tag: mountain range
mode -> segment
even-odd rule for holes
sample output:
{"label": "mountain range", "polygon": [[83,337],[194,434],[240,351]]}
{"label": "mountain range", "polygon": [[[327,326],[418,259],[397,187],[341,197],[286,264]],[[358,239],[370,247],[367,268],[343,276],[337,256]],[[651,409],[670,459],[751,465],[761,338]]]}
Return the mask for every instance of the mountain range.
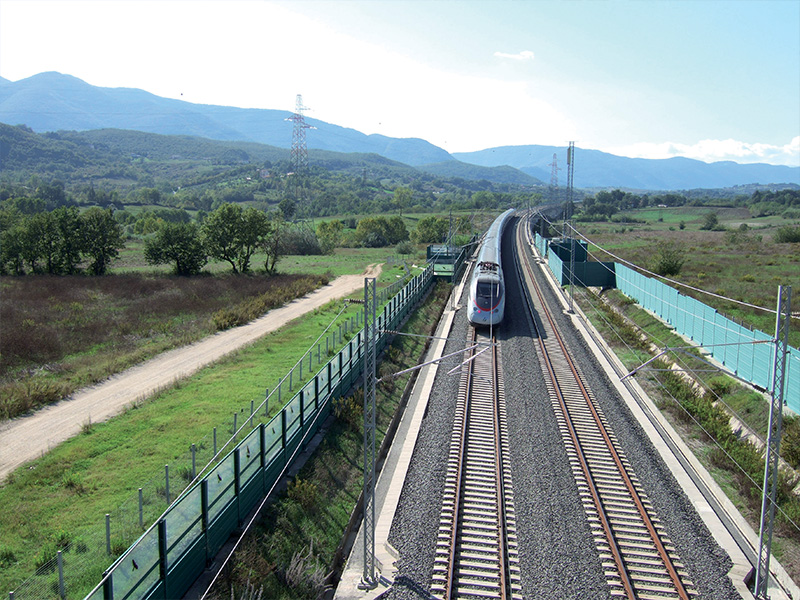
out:
{"label": "mountain range", "polygon": [[[68,130],[124,129],[162,134],[195,136],[218,140],[255,142],[289,149],[292,137],[291,112],[267,109],[253,109],[197,104],[160,97],[139,89],[96,87],[70,75],[47,72],[14,82],[0,77],[0,122],[12,125],[24,124],[37,132]],[[506,146],[465,153],[450,153],[420,138],[393,138],[377,134],[367,135],[358,131],[306,117],[305,122],[314,129],[307,132],[307,148],[348,153],[372,153],[439,175],[531,185],[549,182],[555,153],[561,166],[560,185],[565,185],[566,148],[540,145]],[[599,151],[575,148],[574,185],[578,188],[622,188],[638,190],[684,190],[700,188],[722,188],[757,183],[763,184],[800,183],[800,167],[725,162],[707,163],[687,158],[641,159],[622,157]]]}

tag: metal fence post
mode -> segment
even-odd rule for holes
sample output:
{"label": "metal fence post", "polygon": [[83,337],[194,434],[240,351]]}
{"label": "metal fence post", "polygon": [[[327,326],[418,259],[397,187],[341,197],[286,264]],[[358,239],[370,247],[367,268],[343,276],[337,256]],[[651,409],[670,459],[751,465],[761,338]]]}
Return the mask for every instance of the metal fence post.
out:
{"label": "metal fence post", "polygon": [[110,514],[106,513],[105,517],[106,531],[106,546],[107,554],[111,556],[111,551],[110,528]]}
{"label": "metal fence post", "polygon": [[59,579],[59,594],[61,599],[65,600],[66,596],[63,569],[63,559],[61,549],[57,553],[57,559]]}
{"label": "metal fence post", "polygon": [[236,438],[237,426],[237,421],[238,413],[233,413],[233,429],[232,433],[235,441]]}
{"label": "metal fence post", "polygon": [[209,525],[209,500],[208,479],[204,478],[201,482],[201,504],[202,528],[205,539],[206,553],[206,564],[208,564],[212,558],[210,554]]}
{"label": "metal fence post", "polygon": [[166,525],[166,521],[162,518],[158,523],[159,564],[160,578],[163,582],[164,588],[164,597],[169,598],[170,596],[168,592],[168,563],[167,561],[168,547]]}
{"label": "metal fence post", "polygon": [[234,450],[234,491],[237,507],[237,522],[240,526],[242,523],[241,506],[240,497],[241,487],[240,472],[241,468],[240,453],[240,448],[237,446]]}
{"label": "metal fence post", "polygon": [[267,491],[266,464],[266,425],[262,422],[259,426],[260,459],[260,467],[262,475],[262,480],[263,484],[262,489],[265,494]]}
{"label": "metal fence post", "polygon": [[166,503],[170,505],[170,500],[169,477],[169,468],[168,464],[166,465],[165,466],[165,491]]}
{"label": "metal fence post", "polygon": [[267,387],[265,391],[265,417],[269,417],[269,388]]}

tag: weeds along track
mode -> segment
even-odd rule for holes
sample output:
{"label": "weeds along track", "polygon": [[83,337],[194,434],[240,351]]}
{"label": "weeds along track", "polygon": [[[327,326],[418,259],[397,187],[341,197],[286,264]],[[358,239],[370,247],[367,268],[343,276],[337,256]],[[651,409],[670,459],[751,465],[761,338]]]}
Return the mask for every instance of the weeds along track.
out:
{"label": "weeds along track", "polygon": [[[688,599],[698,595],[669,539],[665,536],[659,520],[640,485],[577,364],[571,357],[557,325],[544,299],[529,259],[519,252],[518,273],[523,286],[530,291],[525,295],[539,343],[537,350],[552,404],[583,505],[602,563],[605,576],[614,597],[653,600],[665,598]],[[521,237],[524,227],[517,230]]]}
{"label": "weeds along track", "polygon": [[469,335],[470,355],[462,366],[461,380],[450,449],[431,588],[434,597],[448,600],[456,598],[522,599],[506,421],[505,404],[497,343],[493,336],[470,328]]}

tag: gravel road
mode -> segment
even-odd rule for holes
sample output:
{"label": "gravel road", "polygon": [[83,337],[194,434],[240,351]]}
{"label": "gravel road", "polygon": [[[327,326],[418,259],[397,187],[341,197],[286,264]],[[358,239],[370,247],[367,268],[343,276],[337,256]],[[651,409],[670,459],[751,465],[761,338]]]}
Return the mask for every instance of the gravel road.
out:
{"label": "gravel road", "polygon": [[80,432],[83,424],[102,422],[122,412],[125,408],[194,373],[224,356],[299,317],[336,299],[344,297],[363,287],[365,277],[378,277],[382,267],[376,264],[368,267],[363,274],[341,276],[329,284],[280,308],[272,310],[249,324],[215,334],[197,343],[170,351],[116,375],[97,385],[76,392],[72,397],[23,417],[0,424],[0,483],[12,471]]}

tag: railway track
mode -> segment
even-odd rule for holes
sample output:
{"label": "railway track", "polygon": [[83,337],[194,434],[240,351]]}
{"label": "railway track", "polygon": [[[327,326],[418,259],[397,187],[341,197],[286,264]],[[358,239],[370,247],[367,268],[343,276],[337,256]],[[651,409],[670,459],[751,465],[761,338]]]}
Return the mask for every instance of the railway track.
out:
{"label": "railway track", "polygon": [[440,599],[471,598],[522,599],[517,548],[512,483],[510,470],[502,380],[500,376],[497,345],[492,335],[470,328],[471,354],[462,366],[459,396],[452,436],[431,588],[433,596]]}
{"label": "railway track", "polygon": [[[538,352],[546,383],[582,502],[612,595],[630,599],[658,600],[668,598],[687,600],[696,596],[696,591],[639,483],[591,391],[585,384],[578,365],[573,361],[536,280],[528,253],[519,251],[517,263],[523,288],[531,291],[526,298],[539,340]],[[523,226],[517,228],[517,248],[525,248]]]}

